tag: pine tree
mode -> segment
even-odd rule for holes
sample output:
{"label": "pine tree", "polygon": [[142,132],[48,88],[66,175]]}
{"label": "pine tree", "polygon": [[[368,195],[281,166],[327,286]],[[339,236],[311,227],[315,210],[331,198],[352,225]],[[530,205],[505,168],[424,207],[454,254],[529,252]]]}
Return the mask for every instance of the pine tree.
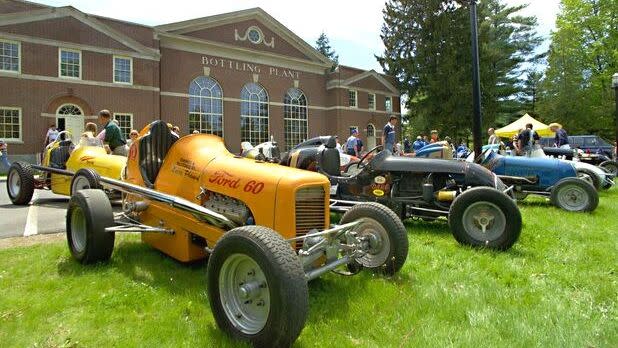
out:
{"label": "pine tree", "polygon": [[[471,58],[470,21],[467,1],[435,0],[388,0],[383,11],[384,21],[381,36],[386,50],[378,60],[386,72],[396,76],[400,83],[400,89],[409,96],[408,106],[413,116],[412,123],[417,125],[416,129],[427,131],[431,128],[439,128],[444,135],[464,137],[469,135],[472,117]],[[541,41],[535,32],[536,18],[516,15],[524,6],[512,7],[502,4],[501,0],[487,0],[478,4],[480,61],[483,116],[484,126],[494,126],[496,122],[521,109],[517,97],[523,88],[519,77],[525,64],[535,60],[534,49]]]}
{"label": "pine tree", "polygon": [[338,56],[334,50],[330,45],[329,39],[326,34],[322,32],[319,37],[316,41],[316,49],[321,53],[328,58],[333,61],[333,65],[330,70],[333,71],[337,68],[338,64]]}

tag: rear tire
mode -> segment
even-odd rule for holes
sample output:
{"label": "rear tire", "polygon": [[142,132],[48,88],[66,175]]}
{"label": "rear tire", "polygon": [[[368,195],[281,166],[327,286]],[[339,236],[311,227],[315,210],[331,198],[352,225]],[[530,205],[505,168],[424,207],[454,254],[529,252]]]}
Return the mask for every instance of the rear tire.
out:
{"label": "rear tire", "polygon": [[70,199],[66,217],[66,229],[68,246],[73,257],[79,262],[83,264],[90,264],[109,260],[113,251],[115,236],[115,232],[106,232],[104,228],[114,226],[114,219],[111,205],[106,195],[102,190],[92,189],[85,189],[77,191]]}
{"label": "rear tire", "polygon": [[577,168],[577,177],[583,180],[591,185],[597,190],[599,190],[601,186],[601,183],[599,177],[592,171],[588,169],[583,168],[579,168],[578,170]]}
{"label": "rear tire", "polygon": [[207,275],[208,295],[213,315],[219,327],[234,338],[250,342],[255,347],[288,347],[296,340],[304,326],[308,311],[308,287],[301,262],[289,243],[273,230],[259,226],[242,226],[225,233],[215,246],[209,258]]}
{"label": "rear tire", "polygon": [[85,189],[102,189],[102,186],[100,184],[100,176],[95,170],[88,168],[82,168],[77,171],[73,177],[71,183],[71,195],[75,194],[77,191]]}
{"label": "rear tire", "polygon": [[551,192],[551,203],[556,206],[566,211],[581,212],[589,212],[595,210],[599,202],[598,194],[594,187],[587,182],[577,178],[570,177],[560,180],[553,188]]}
{"label": "rear tire", "polygon": [[389,208],[381,204],[375,203],[362,203],[354,206],[345,213],[341,219],[340,224],[346,224],[363,218],[367,221],[360,224],[355,230],[359,236],[369,236],[374,244],[367,253],[362,257],[355,260],[365,268],[374,271],[387,275],[392,275],[399,271],[405,263],[408,253],[409,244],[405,227],[399,217]]}
{"label": "rear tire", "polygon": [[35,186],[34,171],[29,163],[18,161],[11,165],[7,174],[7,192],[11,202],[15,205],[27,205],[31,200],[34,192]]}
{"label": "rear tire", "polygon": [[455,239],[461,244],[476,247],[485,247],[498,250],[507,250],[517,241],[521,232],[522,222],[521,214],[515,202],[505,194],[493,188],[487,187],[476,187],[465,191],[454,200],[451,206],[448,219],[451,230]]}
{"label": "rear tire", "polygon": [[603,162],[598,166],[605,169],[609,172],[615,176],[618,176],[618,162],[612,160],[608,160]]}

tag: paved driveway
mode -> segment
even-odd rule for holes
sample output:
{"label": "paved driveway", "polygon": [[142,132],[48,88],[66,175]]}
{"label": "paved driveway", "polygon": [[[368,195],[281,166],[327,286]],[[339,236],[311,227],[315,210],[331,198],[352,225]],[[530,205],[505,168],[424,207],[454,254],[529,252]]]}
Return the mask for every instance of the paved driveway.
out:
{"label": "paved driveway", "polygon": [[69,198],[65,196],[57,195],[45,190],[36,190],[30,205],[24,206],[16,206],[11,203],[8,197],[6,189],[6,179],[0,179],[0,238],[55,233],[65,231],[65,221],[66,209]]}

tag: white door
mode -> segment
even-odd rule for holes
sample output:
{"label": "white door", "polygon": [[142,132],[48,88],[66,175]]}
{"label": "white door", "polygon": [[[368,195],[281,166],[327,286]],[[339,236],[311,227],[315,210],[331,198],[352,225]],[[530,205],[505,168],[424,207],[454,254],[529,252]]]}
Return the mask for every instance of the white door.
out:
{"label": "white door", "polygon": [[371,124],[367,124],[367,133],[366,131],[367,138],[367,145],[366,149],[369,150],[375,147],[376,145],[375,127]]}
{"label": "white door", "polygon": [[58,108],[57,113],[57,125],[59,130],[65,130],[70,132],[74,140],[77,140],[84,130],[84,116],[82,110],[77,105],[71,104],[64,104]]}

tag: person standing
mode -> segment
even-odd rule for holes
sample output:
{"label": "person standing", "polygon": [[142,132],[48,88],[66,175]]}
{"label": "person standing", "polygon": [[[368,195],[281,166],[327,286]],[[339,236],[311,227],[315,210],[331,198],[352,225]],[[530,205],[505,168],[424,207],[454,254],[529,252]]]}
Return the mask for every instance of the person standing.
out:
{"label": "person standing", "polygon": [[59,133],[57,129],[55,124],[51,124],[46,134],[45,142],[45,146],[55,141]]}
{"label": "person standing", "polygon": [[125,140],[118,125],[111,120],[111,115],[110,111],[106,110],[101,110],[99,113],[99,120],[101,124],[104,128],[105,133],[103,141],[110,146],[111,153],[115,155],[127,156],[128,152],[128,148]]}
{"label": "person standing", "polygon": [[428,145],[430,143],[428,139],[428,136],[427,135],[423,135],[422,139],[424,146]]}
{"label": "person standing", "polygon": [[364,145],[361,138],[360,137],[360,133],[358,133],[357,136],[357,151],[358,155],[360,155],[364,149]]}
{"label": "person standing", "polygon": [[359,157],[357,143],[357,138],[358,132],[355,128],[350,136],[347,140],[345,146],[346,150],[346,154],[353,156]]}
{"label": "person standing", "polygon": [[339,136],[335,136],[336,141],[336,145],[335,147],[340,153],[341,154],[345,153],[343,151],[343,150],[342,146],[338,137]]}
{"label": "person standing", "polygon": [[139,136],[139,132],[137,130],[133,129],[132,129],[129,134],[129,140],[127,140],[127,146],[129,146],[129,147],[137,140]]}
{"label": "person standing", "polygon": [[389,121],[385,126],[383,130],[382,139],[382,144],[384,145],[383,150],[387,150],[392,152],[395,144],[396,139],[395,135],[396,135],[395,127],[398,120],[396,116],[390,116]]}
{"label": "person standing", "polygon": [[8,170],[11,164],[8,160],[8,146],[6,142],[4,140],[0,139],[0,165],[2,165],[6,167],[5,170]]}
{"label": "person standing", "polygon": [[488,143],[489,145],[500,144],[500,139],[496,134],[495,136],[495,132],[494,128],[489,128],[487,132],[489,136]]}
{"label": "person standing", "polygon": [[551,123],[549,126],[550,130],[555,133],[555,139],[554,146],[560,148],[566,149],[570,149],[571,148],[569,143],[568,136],[567,132],[563,129],[562,125],[558,123]]}
{"label": "person standing", "polygon": [[421,149],[426,145],[421,136],[419,135],[416,140],[413,144],[412,147],[414,151],[414,152],[418,152]]}
{"label": "person standing", "polygon": [[533,130],[533,125],[530,123],[526,124],[526,128],[521,132],[518,137],[519,147],[519,152],[529,156],[532,152],[536,143],[540,138],[537,132]]}
{"label": "person standing", "polygon": [[412,144],[408,138],[406,136],[404,139],[404,154],[407,153],[411,153],[412,151]]}
{"label": "person standing", "polygon": [[432,130],[431,133],[431,138],[430,143],[435,143],[439,141],[438,131],[436,130]]}

